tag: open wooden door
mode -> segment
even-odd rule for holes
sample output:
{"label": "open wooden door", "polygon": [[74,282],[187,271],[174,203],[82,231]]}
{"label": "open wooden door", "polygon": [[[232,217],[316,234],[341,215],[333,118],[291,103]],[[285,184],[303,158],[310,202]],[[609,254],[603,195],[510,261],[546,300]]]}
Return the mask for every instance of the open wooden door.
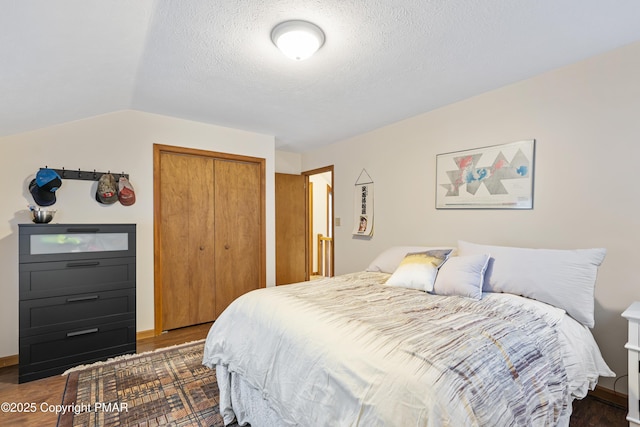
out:
{"label": "open wooden door", "polygon": [[305,202],[306,198],[305,189],[306,176],[276,173],[275,180],[276,256],[276,285],[295,283],[308,280],[307,266],[306,231],[306,215]]}

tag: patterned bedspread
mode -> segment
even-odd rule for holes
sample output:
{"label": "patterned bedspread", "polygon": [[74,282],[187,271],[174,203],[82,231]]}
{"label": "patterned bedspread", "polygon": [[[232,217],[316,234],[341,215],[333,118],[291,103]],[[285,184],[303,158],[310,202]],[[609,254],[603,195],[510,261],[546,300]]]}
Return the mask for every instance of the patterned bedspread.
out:
{"label": "patterned bedspread", "polygon": [[253,387],[262,391],[263,396],[284,421],[292,425],[371,426],[409,425],[438,426],[551,426],[568,420],[571,409],[570,396],[555,324],[560,321],[561,310],[557,315],[497,294],[486,296],[480,301],[457,297],[434,296],[419,291],[382,285],[389,275],[362,272],[325,280],[258,290],[245,295],[234,302],[214,324],[207,339],[203,364],[210,367],[219,364],[240,375]]}

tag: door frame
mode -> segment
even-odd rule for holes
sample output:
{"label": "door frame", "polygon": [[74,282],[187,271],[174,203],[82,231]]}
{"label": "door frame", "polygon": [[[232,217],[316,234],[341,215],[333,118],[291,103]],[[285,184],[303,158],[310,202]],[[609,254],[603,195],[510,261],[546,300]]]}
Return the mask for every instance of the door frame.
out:
{"label": "door frame", "polygon": [[266,202],[265,198],[266,192],[266,160],[262,158],[183,147],[158,144],[153,144],[153,200],[154,256],[154,335],[159,335],[163,332],[162,317],[162,275],[160,266],[162,262],[161,243],[162,235],[160,227],[161,221],[161,207],[160,203],[162,190],[162,186],[160,181],[161,153],[165,152],[169,153],[205,157],[216,159],[256,163],[260,165],[260,219],[261,223],[260,234],[260,288],[266,287]]}
{"label": "door frame", "polygon": [[[305,177],[305,185],[307,189],[305,193],[307,213],[305,216],[307,235],[306,248],[308,256],[307,259],[307,271],[309,275],[313,270],[313,246],[315,242],[314,236],[312,236],[312,224],[311,222],[313,213],[312,202],[309,197],[310,180],[309,179],[310,176],[327,172],[331,172],[331,183],[330,185],[333,193],[333,197],[331,197],[331,212],[335,217],[335,208],[334,210],[335,200],[334,171],[334,165],[332,165],[323,167],[301,172],[301,174]],[[333,250],[331,251],[330,270],[331,277],[336,273],[334,269],[335,259],[335,221],[331,220],[331,234],[333,241]],[[310,280],[308,276],[306,280]]]}

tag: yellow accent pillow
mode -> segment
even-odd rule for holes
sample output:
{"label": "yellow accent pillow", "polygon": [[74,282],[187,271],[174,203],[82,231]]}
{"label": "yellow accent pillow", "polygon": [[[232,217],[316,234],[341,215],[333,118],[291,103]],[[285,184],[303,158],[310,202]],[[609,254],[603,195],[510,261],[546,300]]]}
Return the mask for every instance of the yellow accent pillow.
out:
{"label": "yellow accent pillow", "polygon": [[439,267],[446,261],[451,251],[449,248],[442,250],[433,250],[407,254],[402,261],[391,277],[387,281],[385,285],[415,289],[427,292],[432,292]]}

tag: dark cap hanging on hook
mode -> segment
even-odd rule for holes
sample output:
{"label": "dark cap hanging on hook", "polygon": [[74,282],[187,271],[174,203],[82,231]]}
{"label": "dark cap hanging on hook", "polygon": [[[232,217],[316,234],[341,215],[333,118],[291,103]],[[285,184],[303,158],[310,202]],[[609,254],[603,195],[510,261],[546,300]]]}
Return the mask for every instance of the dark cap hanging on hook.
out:
{"label": "dark cap hanging on hook", "polygon": [[56,203],[56,197],[55,193],[62,184],[62,180],[55,170],[47,168],[43,168],[38,171],[35,178],[29,183],[29,190],[36,204],[40,206],[49,206]]}

